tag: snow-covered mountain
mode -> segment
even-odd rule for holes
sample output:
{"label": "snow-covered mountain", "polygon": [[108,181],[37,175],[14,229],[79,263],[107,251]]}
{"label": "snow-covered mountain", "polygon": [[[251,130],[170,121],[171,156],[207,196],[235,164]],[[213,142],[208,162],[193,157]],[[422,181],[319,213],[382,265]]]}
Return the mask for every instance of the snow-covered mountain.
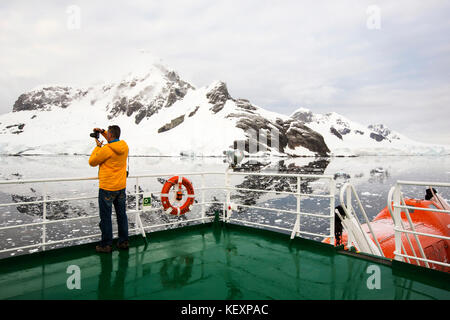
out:
{"label": "snow-covered mountain", "polygon": [[[122,137],[130,145],[130,155],[153,155],[176,156],[182,154],[212,156],[221,156],[225,150],[241,144],[250,153],[290,156],[323,156],[334,155],[450,153],[448,149],[414,142],[380,125],[366,128],[334,113],[323,115],[315,114],[305,109],[299,109],[291,117],[254,106],[250,101],[231,97],[224,82],[216,81],[206,87],[197,88],[185,81],[174,71],[158,63],[152,63],[150,67],[140,68],[115,81],[84,88],[48,85],[36,88],[19,96],[11,112],[0,116],[0,154],[90,154],[95,144],[89,135],[94,127],[107,128],[108,125],[117,124],[122,128]],[[273,144],[273,139],[278,142],[278,146]]]}
{"label": "snow-covered mountain", "polygon": [[[53,154],[57,153],[78,154],[90,154],[95,142],[88,136],[94,127],[107,128],[108,125],[117,124],[122,128],[122,138],[130,145],[130,155],[166,155],[177,156],[181,153],[211,156],[222,156],[223,152],[240,143],[249,151],[249,142],[259,144],[258,150],[264,149],[272,154],[281,155],[328,155],[329,151],[320,134],[287,116],[267,111],[252,104],[247,100],[231,98],[225,83],[217,81],[206,87],[196,88],[187,82],[180,79],[177,73],[159,64],[153,64],[150,68],[129,74],[119,81],[83,89],[57,86],[42,86],[21,95],[14,104],[13,112],[0,116],[0,154]],[[271,131],[279,134],[279,147],[273,149]],[[265,141],[259,139],[255,142],[255,136],[250,133],[261,131],[266,137]]]}
{"label": "snow-covered mountain", "polygon": [[414,141],[388,128],[382,124],[370,125],[366,127],[343,116],[333,112],[325,114],[316,114],[305,108],[299,108],[290,117],[301,122],[310,128],[321,134],[324,138],[325,142],[333,155],[351,156],[356,155],[443,155],[450,154],[450,146],[427,144]]}

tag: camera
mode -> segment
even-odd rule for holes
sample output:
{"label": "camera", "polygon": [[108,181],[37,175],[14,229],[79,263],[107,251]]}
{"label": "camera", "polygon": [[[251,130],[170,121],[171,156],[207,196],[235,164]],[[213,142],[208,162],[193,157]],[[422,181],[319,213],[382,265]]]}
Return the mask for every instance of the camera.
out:
{"label": "camera", "polygon": [[99,132],[97,131],[92,131],[94,132],[90,134],[90,137],[97,139],[99,139]]}

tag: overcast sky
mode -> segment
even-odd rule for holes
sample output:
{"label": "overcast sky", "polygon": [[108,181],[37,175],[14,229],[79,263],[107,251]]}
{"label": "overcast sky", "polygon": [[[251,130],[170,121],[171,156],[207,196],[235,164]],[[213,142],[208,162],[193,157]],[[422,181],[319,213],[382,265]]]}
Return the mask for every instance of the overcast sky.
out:
{"label": "overcast sky", "polygon": [[254,104],[270,110],[289,115],[300,107],[308,108],[317,113],[336,112],[362,124],[382,123],[403,134],[418,141],[450,144],[450,0],[328,1],[201,0],[89,1],[2,1],[0,3],[0,114],[10,112],[15,101],[20,94],[42,84],[57,84],[85,86],[125,73],[142,49],[158,57],[196,87],[206,86],[215,80],[225,81],[232,97],[248,99]]}

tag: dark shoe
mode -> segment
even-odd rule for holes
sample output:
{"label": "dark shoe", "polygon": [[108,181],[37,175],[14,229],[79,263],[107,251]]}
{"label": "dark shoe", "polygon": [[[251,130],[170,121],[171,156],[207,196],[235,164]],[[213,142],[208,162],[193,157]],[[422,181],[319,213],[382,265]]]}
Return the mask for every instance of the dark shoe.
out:
{"label": "dark shoe", "polygon": [[128,241],[124,241],[122,242],[117,244],[117,248],[121,250],[127,250],[129,249],[129,245]]}
{"label": "dark shoe", "polygon": [[96,252],[101,253],[111,253],[112,251],[112,247],[110,245],[102,246],[101,245],[97,245],[96,248]]}

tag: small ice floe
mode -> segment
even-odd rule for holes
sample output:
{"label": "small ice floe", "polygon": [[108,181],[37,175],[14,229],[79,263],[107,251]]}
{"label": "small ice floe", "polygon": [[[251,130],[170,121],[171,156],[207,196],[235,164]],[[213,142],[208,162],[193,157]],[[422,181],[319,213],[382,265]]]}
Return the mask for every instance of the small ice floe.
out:
{"label": "small ice floe", "polygon": [[368,192],[362,192],[361,195],[366,196],[378,196],[380,195]]}
{"label": "small ice floe", "polygon": [[377,167],[373,169],[370,172],[371,175],[383,174],[387,171],[383,168],[381,167]]}
{"label": "small ice floe", "polygon": [[345,179],[349,179],[351,178],[350,175],[344,172],[337,172],[334,174],[334,178],[335,180],[339,178]]}

